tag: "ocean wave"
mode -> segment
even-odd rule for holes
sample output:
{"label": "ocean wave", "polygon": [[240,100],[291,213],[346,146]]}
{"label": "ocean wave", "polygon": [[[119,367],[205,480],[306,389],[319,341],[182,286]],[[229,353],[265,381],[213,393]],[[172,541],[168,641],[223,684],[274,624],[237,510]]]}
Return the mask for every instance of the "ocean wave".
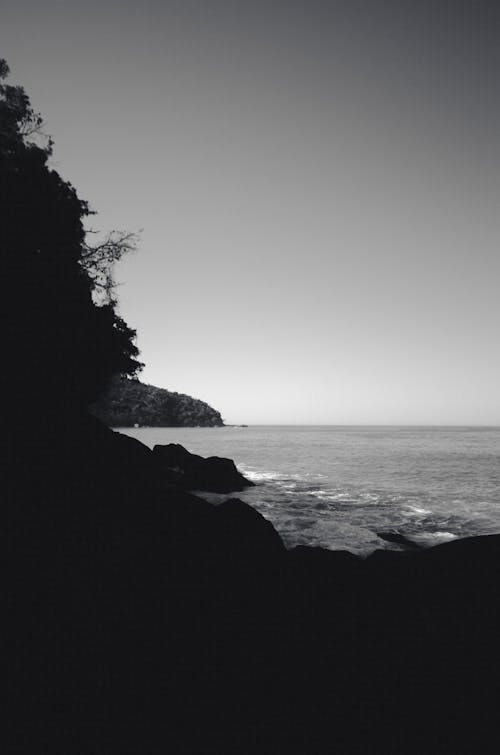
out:
{"label": "ocean wave", "polygon": [[426,540],[455,540],[458,536],[451,532],[423,532],[419,535],[419,539]]}
{"label": "ocean wave", "polygon": [[315,488],[304,491],[308,496],[312,496],[321,500],[331,501],[333,503],[356,504],[362,506],[380,504],[380,495],[374,493],[358,492],[357,491],[322,488]]}
{"label": "ocean wave", "polygon": [[260,470],[242,465],[238,465],[238,471],[251,481],[257,483],[274,483],[280,488],[289,491],[293,491],[302,485],[302,492],[307,492],[307,485],[311,485],[311,478],[318,482],[315,484],[321,484],[319,480],[327,478],[321,474],[312,474],[308,473],[300,474],[293,474],[269,470]]}
{"label": "ocean wave", "polygon": [[276,481],[279,486],[279,487],[287,491],[295,491],[297,488],[297,482],[288,482],[284,481],[282,482]]}
{"label": "ocean wave", "polygon": [[421,542],[426,544],[430,542],[433,544],[441,542],[447,542],[458,538],[456,534],[446,531],[437,531],[435,532],[423,532],[411,537],[417,542]]}
{"label": "ocean wave", "polygon": [[305,491],[306,494],[322,500],[326,500],[334,502],[355,502],[351,494],[341,491],[325,489],[313,489]]}
{"label": "ocean wave", "polygon": [[278,480],[283,479],[283,475],[281,473],[270,471],[257,471],[240,466],[239,465],[238,469],[243,475],[249,479],[254,482],[265,481],[274,481]]}
{"label": "ocean wave", "polygon": [[407,513],[411,515],[412,514],[420,516],[429,515],[433,513],[432,511],[418,506],[408,504],[407,509],[408,509]]}
{"label": "ocean wave", "polygon": [[[322,475],[281,470],[277,467],[265,469],[243,464],[237,466],[243,474],[260,485],[239,495],[271,521],[289,548],[299,544],[335,549],[347,549],[363,557],[382,546],[376,532],[390,528],[403,531],[408,538],[423,547],[429,547],[454,540],[462,536],[461,519],[457,512],[445,510],[440,500],[435,501],[433,496],[422,496],[415,492],[402,492],[340,483],[336,485],[332,478],[326,479]],[[396,545],[386,542],[383,548],[394,549]]]}

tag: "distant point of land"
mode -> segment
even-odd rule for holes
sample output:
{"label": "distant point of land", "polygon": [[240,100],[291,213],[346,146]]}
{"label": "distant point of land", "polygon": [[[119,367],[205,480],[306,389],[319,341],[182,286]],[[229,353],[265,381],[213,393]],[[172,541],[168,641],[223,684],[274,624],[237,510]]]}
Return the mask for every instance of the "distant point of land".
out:
{"label": "distant point of land", "polygon": [[91,412],[108,426],[118,427],[223,427],[224,423],[220,413],[206,403],[190,396],[142,383],[138,379],[114,378],[108,390],[101,399],[90,407]]}

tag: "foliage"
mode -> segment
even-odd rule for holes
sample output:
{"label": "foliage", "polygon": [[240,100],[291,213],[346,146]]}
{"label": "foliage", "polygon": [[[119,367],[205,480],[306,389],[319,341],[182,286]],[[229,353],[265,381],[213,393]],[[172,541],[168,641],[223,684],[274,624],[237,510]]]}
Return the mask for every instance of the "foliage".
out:
{"label": "foliage", "polygon": [[161,427],[224,426],[220,413],[202,401],[188,396],[124,378],[115,378],[108,391],[91,409],[92,413],[111,427],[152,426]]}
{"label": "foliage", "polygon": [[[142,366],[137,360],[138,350],[134,342],[135,334],[116,313],[114,297],[107,296],[100,307],[92,298],[92,291],[102,283],[102,260],[111,252],[90,254],[82,221],[90,214],[87,203],[78,196],[73,186],[48,165],[53,147],[51,139],[44,135],[42,117],[33,110],[24,88],[4,83],[10,71],[5,61],[0,60],[0,237],[4,286],[4,349],[12,367],[8,375],[15,389],[34,391],[33,401],[48,402],[56,398],[61,401],[86,403],[96,398],[114,373],[135,375]],[[115,243],[115,259],[119,258],[116,249],[122,242],[122,253],[127,250],[127,237],[110,235]]]}
{"label": "foliage", "polygon": [[95,297],[99,301],[110,303],[115,303],[114,292],[116,285],[113,273],[114,265],[126,254],[136,250],[139,236],[135,233],[115,230],[109,233],[100,243],[92,245],[88,242],[88,237],[93,231],[88,232],[82,247],[80,262],[82,268],[87,274],[91,282]]}

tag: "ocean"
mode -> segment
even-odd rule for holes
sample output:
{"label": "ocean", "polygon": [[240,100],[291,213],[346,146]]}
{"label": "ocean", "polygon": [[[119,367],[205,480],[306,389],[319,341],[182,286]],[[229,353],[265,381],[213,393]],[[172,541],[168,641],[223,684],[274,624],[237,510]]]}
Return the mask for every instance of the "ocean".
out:
{"label": "ocean", "polygon": [[[156,444],[179,443],[192,452],[205,456],[217,455],[233,459],[241,472],[256,483],[256,487],[234,494],[255,508],[274,525],[288,548],[303,545],[346,550],[359,555],[367,555],[377,549],[401,549],[399,545],[379,537],[378,533],[399,533],[423,547],[459,538],[500,532],[500,428],[475,427],[251,426],[215,428],[139,428],[118,430],[140,440],[151,448]],[[228,497],[206,494],[206,498],[215,504]]]}

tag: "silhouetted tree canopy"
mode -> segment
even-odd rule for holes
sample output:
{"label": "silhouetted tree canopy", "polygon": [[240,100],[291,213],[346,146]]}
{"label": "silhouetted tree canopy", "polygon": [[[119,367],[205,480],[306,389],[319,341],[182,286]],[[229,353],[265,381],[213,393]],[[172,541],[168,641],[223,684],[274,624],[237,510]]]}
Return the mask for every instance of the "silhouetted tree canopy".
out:
{"label": "silhouetted tree canopy", "polygon": [[[4,317],[3,348],[9,363],[8,376],[15,387],[25,389],[34,401],[61,400],[86,404],[97,397],[114,374],[135,376],[142,366],[137,360],[138,350],[135,344],[135,333],[115,312],[116,301],[112,295],[112,263],[127,251],[135,237],[126,234],[110,235],[100,250],[93,252],[86,242],[83,221],[90,213],[88,204],[78,196],[73,186],[50,167],[49,160],[53,147],[51,139],[44,134],[42,117],[35,113],[23,88],[4,83],[10,71],[5,61],[0,59],[0,235],[4,292]],[[94,301],[91,293],[100,285],[107,287],[107,295]]]}

